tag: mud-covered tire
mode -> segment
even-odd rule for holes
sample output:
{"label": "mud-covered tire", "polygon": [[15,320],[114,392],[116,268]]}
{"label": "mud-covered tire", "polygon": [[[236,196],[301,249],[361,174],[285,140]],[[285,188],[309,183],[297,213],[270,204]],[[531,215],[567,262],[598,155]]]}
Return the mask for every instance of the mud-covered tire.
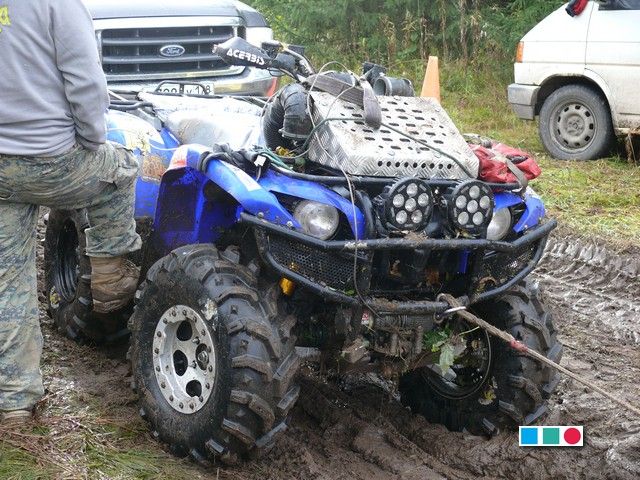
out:
{"label": "mud-covered tire", "polygon": [[126,324],[131,308],[126,308],[107,314],[100,314],[93,312],[92,307],[90,259],[86,255],[86,242],[85,231],[89,226],[86,210],[70,211],[50,210],[45,234],[44,257],[44,268],[45,272],[44,291],[47,301],[48,312],[58,329],[68,337],[79,342],[106,343],[117,343],[123,341],[128,335]]}
{"label": "mud-covered tire", "polygon": [[[558,384],[559,374],[553,369],[534,360],[511,348],[502,341],[492,338],[493,356],[486,385],[471,396],[461,399],[446,398],[430,384],[428,374],[423,370],[416,370],[403,376],[400,383],[401,401],[415,412],[421,414],[432,423],[439,423],[454,431],[468,431],[475,434],[493,435],[504,429],[515,429],[518,425],[531,425],[547,413],[547,400]],[[545,306],[536,287],[528,283],[522,283],[500,298],[473,307],[474,313],[494,325],[511,333],[515,338],[554,361],[559,362],[562,355],[562,346],[557,339],[552,317]]]}
{"label": "mud-covered tire", "polygon": [[544,146],[551,156],[560,160],[592,160],[604,157],[611,151],[615,137],[609,105],[604,97],[593,89],[583,85],[568,85],[558,89],[547,98],[542,106],[539,116],[539,135]]}
{"label": "mud-covered tire", "polygon": [[[295,338],[291,335],[292,319],[279,313],[277,301],[279,293],[276,285],[262,285],[256,276],[257,268],[240,265],[238,252],[232,247],[220,253],[213,245],[190,245],[177,249],[154,264],[150,269],[136,296],[136,305],[128,326],[132,332],[130,355],[134,385],[140,397],[140,412],[152,429],[154,437],[170,445],[171,451],[180,455],[188,454],[203,464],[215,459],[230,465],[250,455],[260,454],[273,446],[275,438],[286,429],[288,415],[300,392],[295,380],[301,362],[295,351]],[[156,338],[161,317],[176,305],[185,306],[195,312],[204,323],[214,347],[211,351],[216,363],[214,381],[204,401],[196,412],[178,411],[163,392],[154,370],[158,365]]]}

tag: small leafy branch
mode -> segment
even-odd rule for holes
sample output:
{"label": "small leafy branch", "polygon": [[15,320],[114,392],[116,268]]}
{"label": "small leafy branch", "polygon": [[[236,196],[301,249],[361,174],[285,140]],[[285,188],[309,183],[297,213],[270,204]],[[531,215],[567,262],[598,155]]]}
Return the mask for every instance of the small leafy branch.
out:
{"label": "small leafy branch", "polygon": [[467,331],[455,334],[450,326],[447,325],[442,328],[426,332],[423,337],[423,347],[428,351],[435,353],[440,353],[436,364],[442,376],[448,373],[455,374],[450,368],[456,363],[456,359],[467,349],[467,342],[464,336],[478,329],[477,327]]}

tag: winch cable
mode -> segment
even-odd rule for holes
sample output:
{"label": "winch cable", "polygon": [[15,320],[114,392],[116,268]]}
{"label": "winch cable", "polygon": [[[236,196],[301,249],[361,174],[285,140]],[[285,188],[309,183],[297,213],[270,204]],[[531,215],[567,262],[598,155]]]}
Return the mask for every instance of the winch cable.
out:
{"label": "winch cable", "polygon": [[508,344],[511,348],[553,368],[591,389],[601,394],[609,399],[640,417],[640,408],[628,402],[617,397],[595,384],[553,361],[536,351],[531,349],[507,332],[503,331],[492,325],[468,311],[456,298],[448,294],[439,294],[438,300],[443,301],[449,304],[451,309],[445,312],[444,315],[457,315],[469,322],[485,330],[490,334],[499,338]]}

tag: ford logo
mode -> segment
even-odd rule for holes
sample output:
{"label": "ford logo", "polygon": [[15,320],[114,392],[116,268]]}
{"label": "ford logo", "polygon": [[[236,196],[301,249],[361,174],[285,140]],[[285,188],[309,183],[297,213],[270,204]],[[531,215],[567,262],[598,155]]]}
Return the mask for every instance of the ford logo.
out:
{"label": "ford logo", "polygon": [[186,50],[183,46],[179,45],[166,45],[161,47],[159,51],[162,56],[167,57],[178,57],[184,54]]}

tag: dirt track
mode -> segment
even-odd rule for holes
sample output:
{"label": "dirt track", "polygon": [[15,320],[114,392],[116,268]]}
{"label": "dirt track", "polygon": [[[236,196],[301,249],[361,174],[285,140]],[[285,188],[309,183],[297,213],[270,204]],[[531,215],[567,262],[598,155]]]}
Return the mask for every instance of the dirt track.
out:
{"label": "dirt track", "polygon": [[[550,405],[550,414],[543,423],[550,425],[585,425],[586,445],[583,449],[523,449],[517,446],[517,434],[503,434],[491,440],[450,432],[408,412],[375,377],[352,377],[331,383],[311,375],[303,378],[302,396],[294,412],[289,432],[267,456],[245,466],[219,472],[219,478],[250,479],[434,479],[438,478],[467,479],[478,478],[581,479],[585,478],[640,479],[640,420],[620,411],[617,406],[568,379],[562,381]],[[566,241],[552,243],[544,262],[535,276],[548,296],[565,349],[563,364],[620,396],[637,404],[640,398],[640,265],[637,252],[619,255],[594,244]],[[46,358],[59,365],[47,367],[52,402],[59,410],[65,402],[65,392],[71,389],[84,400],[108,403],[110,413],[116,418],[138,422],[134,398],[125,379],[127,367],[122,355],[78,347],[48,331]],[[194,477],[216,478],[216,473],[188,466]]]}

